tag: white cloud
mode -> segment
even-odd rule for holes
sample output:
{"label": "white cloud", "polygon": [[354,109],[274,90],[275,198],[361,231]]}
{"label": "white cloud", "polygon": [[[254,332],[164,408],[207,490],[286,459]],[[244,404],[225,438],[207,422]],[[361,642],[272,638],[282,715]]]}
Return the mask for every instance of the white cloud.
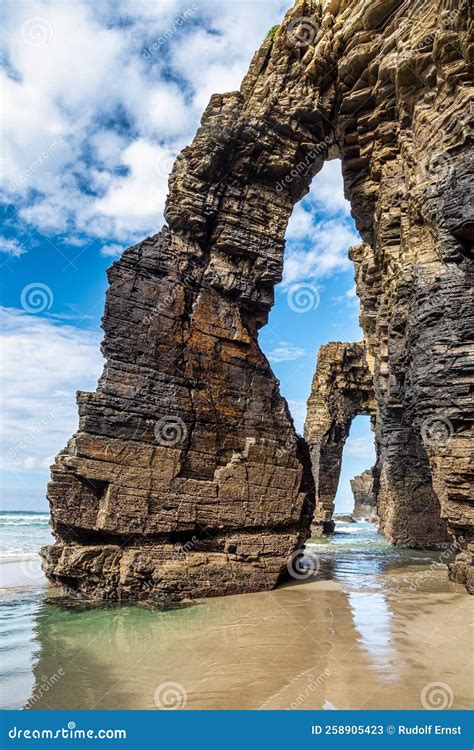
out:
{"label": "white cloud", "polygon": [[[8,71],[0,73],[4,92],[2,188],[19,210],[21,218],[46,233],[86,233],[106,241],[130,243],[161,228],[169,172],[175,155],[191,140],[211,93],[237,89],[253,55],[271,25],[279,21],[288,5],[287,0],[242,0],[226,3],[204,0],[194,4],[188,0],[163,0],[154,4],[147,0],[92,3],[87,0],[70,1],[56,0],[5,0],[2,31]],[[143,51],[162,36],[167,39],[147,59]],[[182,24],[177,25],[176,18],[197,6]]]}
{"label": "white cloud", "polygon": [[322,170],[314,178],[309,193],[295,208],[288,224],[286,235],[287,244],[283,280],[283,288],[297,282],[310,281],[348,270],[353,266],[348,256],[349,247],[360,243],[360,237],[354,228],[350,215],[350,204],[345,200],[343,192],[343,182],[340,162],[336,160],[325,163]]}
{"label": "white cloud", "polygon": [[0,343],[2,357],[1,388],[3,399],[3,410],[0,437],[4,468],[11,470],[45,471],[52,457],[65,445],[68,438],[77,428],[78,421],[75,393],[77,389],[94,390],[103,366],[103,361],[99,350],[100,332],[80,329],[49,319],[7,308],[1,308],[2,328]]}
{"label": "white cloud", "polygon": [[333,297],[333,301],[344,305],[348,308],[359,308],[359,298],[357,295],[356,286],[354,283],[344,294],[337,296]]}
{"label": "white cloud", "polygon": [[360,242],[360,238],[350,224],[343,222],[337,218],[320,220],[313,219],[306,237],[301,241],[288,242],[284,268],[283,285],[287,286],[296,282],[321,278],[339,272],[349,270],[352,266],[347,254],[349,247]]}
{"label": "white cloud", "polygon": [[102,246],[100,250],[101,255],[105,257],[116,257],[120,256],[124,249],[124,247],[118,244],[111,243],[106,245]]}
{"label": "white cloud", "polygon": [[294,346],[286,342],[281,342],[280,346],[277,347],[267,353],[268,360],[273,364],[298,359],[306,355],[306,353],[304,349]]}
{"label": "white cloud", "polygon": [[356,286],[355,284],[348,290],[347,290],[344,296],[348,299],[351,300],[356,300],[358,299],[357,295]]}
{"label": "white cloud", "polygon": [[54,456],[48,456],[41,459],[37,457],[33,456],[29,456],[23,460],[22,464],[22,468],[28,471],[47,471],[54,462]]}
{"label": "white cloud", "polygon": [[7,254],[13,257],[18,257],[26,252],[26,248],[23,247],[17,240],[13,239],[8,239],[4,237],[0,237],[0,252]]}
{"label": "white cloud", "polygon": [[[151,232],[163,223],[162,211],[167,193],[167,176],[176,155],[171,150],[156,146],[146,140],[140,139],[132,143],[122,154],[122,161],[128,170],[127,175],[114,180],[103,197],[95,203],[94,210],[97,219],[111,219],[110,230],[118,239],[125,240],[131,232]],[[85,218],[84,230],[89,219]]]}
{"label": "white cloud", "polygon": [[351,437],[349,434],[344,450],[344,456],[360,459],[366,459],[369,463],[374,461],[375,457],[374,438],[372,434],[359,437]]}
{"label": "white cloud", "polygon": [[301,436],[303,433],[304,423],[306,416],[307,406],[307,402],[303,400],[292,400],[288,400],[288,405],[292,416],[294,420],[296,430]]}
{"label": "white cloud", "polygon": [[350,203],[345,199],[343,185],[340,160],[334,159],[325,163],[321,171],[314,179],[311,191],[308,197],[315,207],[323,210],[331,214],[339,213],[346,216],[350,216]]}

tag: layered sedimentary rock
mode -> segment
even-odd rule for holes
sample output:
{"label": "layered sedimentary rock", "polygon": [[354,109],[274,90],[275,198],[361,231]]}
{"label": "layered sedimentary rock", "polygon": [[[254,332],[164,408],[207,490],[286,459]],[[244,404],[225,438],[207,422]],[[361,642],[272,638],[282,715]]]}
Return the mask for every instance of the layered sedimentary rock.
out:
{"label": "layered sedimentary rock", "polygon": [[372,469],[368,469],[350,480],[351,489],[354,497],[354,507],[352,513],[353,518],[364,518],[373,521],[377,520],[377,499],[374,490],[374,478]]}
{"label": "layered sedimentary rock", "polygon": [[[390,428],[380,419],[380,400],[376,399],[372,371],[375,361],[367,350],[365,343],[351,343],[333,342],[320,348],[307,409],[305,437],[309,449],[316,488],[316,502],[311,531],[314,537],[334,530],[333,512],[344,448],[354,416],[370,415],[377,455],[377,463],[371,472],[372,480],[371,492],[376,506],[375,512],[380,515],[380,529],[391,542],[402,546],[420,548],[444,548],[449,541],[445,519],[441,518],[440,502],[433,489],[427,460],[421,452],[409,454],[414,445],[397,444],[397,450],[389,453],[384,442],[393,442],[399,436],[389,434]],[[393,471],[403,478],[402,488],[392,480],[387,485],[388,498],[381,490],[380,475],[390,459]]]}
{"label": "layered sedimentary rock", "polygon": [[309,450],[317,491],[315,511],[312,524],[312,536],[318,536],[332,531],[334,527],[333,517],[335,497],[339,481],[344,446],[354,417],[360,415],[375,416],[376,410],[372,376],[367,363],[365,349],[362,343],[349,343],[333,342],[320,348],[317,366],[308,403],[304,434]]}
{"label": "layered sedimentary rock", "polygon": [[43,552],[48,577],[88,596],[118,598],[172,594],[179,597],[253,590],[275,586],[289,554],[300,547],[309,532],[314,493],[307,448],[296,436],[290,415],[267,361],[258,346],[258,329],[265,324],[273,301],[273,285],[281,279],[285,229],[294,203],[302,197],[327,156],[341,155],[345,189],[364,245],[353,251],[366,345],[377,407],[378,495],[383,532],[394,541],[402,534],[422,467],[420,498],[428,485],[462,550],[451,570],[457,581],[472,581],[473,524],[471,431],[472,325],[472,170],[468,161],[471,127],[469,64],[472,60],[469,7],[463,0],[331,0],[323,5],[307,0],[292,7],[279,28],[263,42],[239,91],[212,97],[193,143],[182,152],[173,169],[166,210],[167,228],[130,250],[112,267],[104,319],[106,367],[95,394],[79,394],[79,430],[56,460],[48,495],[57,542]]}
{"label": "layered sedimentary rock", "polygon": [[312,501],[312,480],[304,445],[297,439],[285,401],[279,395],[278,384],[256,343],[257,329],[268,309],[268,292],[254,287],[254,300],[242,301],[238,294],[238,279],[225,273],[218,278],[233,285],[234,295],[226,295],[215,277],[223,268],[204,256],[199,244],[166,230],[127,251],[112,268],[103,324],[106,334],[102,350],[108,361],[96,393],[78,393],[80,429],[56,460],[49,489],[54,529],[59,541],[46,551],[46,570],[51,579],[89,596],[107,598],[186,597],[265,589],[274,585],[291,552],[302,544]]}

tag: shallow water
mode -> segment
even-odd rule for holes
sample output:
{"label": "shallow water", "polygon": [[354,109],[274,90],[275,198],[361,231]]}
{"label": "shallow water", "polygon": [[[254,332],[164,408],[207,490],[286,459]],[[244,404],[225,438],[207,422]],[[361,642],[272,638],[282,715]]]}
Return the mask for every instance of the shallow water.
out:
{"label": "shallow water", "polygon": [[29,559],[37,559],[38,548],[47,544],[51,544],[54,540],[51,533],[49,522],[49,514],[15,511],[9,512],[0,512],[0,563],[11,561],[25,561]]}
{"label": "shallow water", "polygon": [[439,553],[416,552],[388,546],[371,524],[340,524],[328,542],[309,543],[307,561],[313,574],[271,592],[202,600],[184,608],[163,612],[147,606],[89,606],[46,599],[46,590],[36,583],[4,591],[0,609],[2,705],[9,708],[120,708],[127,709],[171,707],[211,709],[415,708],[432,707],[468,708],[472,705],[473,693],[469,665],[472,660],[472,599],[460,585],[449,583]]}

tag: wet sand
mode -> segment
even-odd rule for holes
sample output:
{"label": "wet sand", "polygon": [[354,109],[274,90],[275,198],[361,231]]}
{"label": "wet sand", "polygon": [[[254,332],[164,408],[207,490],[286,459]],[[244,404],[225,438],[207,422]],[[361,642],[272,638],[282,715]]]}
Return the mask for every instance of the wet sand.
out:
{"label": "wet sand", "polygon": [[[342,553],[335,543],[325,552],[321,544],[314,547],[323,560],[318,576],[268,592],[200,601],[183,608],[162,613],[148,606],[96,607],[43,603],[44,591],[27,594],[16,606],[17,620],[7,619],[11,649],[18,650],[24,639],[23,655],[15,674],[6,674],[4,707],[54,708],[151,709],[176,706],[191,709],[416,709],[426,707],[426,701],[442,700],[445,708],[462,709],[472,707],[474,694],[469,665],[472,661],[473,633],[472,600],[462,587],[447,580],[445,567],[424,556],[390,553],[381,565],[382,553],[346,554],[342,568],[336,569]],[[8,676],[15,689],[8,689]],[[8,598],[3,604],[8,614]],[[5,628],[4,614],[0,627]]]}

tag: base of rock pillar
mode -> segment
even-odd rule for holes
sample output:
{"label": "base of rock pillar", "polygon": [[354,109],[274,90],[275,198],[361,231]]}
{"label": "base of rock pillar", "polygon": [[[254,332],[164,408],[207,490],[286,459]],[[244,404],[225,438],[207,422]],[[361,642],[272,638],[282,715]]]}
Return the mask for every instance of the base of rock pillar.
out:
{"label": "base of rock pillar", "polygon": [[311,526],[311,537],[315,537],[315,538],[323,536],[334,533],[335,527],[335,522],[332,520],[328,521],[320,522],[313,522]]}
{"label": "base of rock pillar", "polygon": [[158,600],[163,602],[268,590],[275,587],[298,540],[297,534],[272,532],[267,534],[237,534],[221,540],[221,551],[194,551],[186,546],[169,544],[128,546],[124,548],[114,544],[83,545],[58,542],[41,550],[44,571],[52,583],[61,586],[68,594],[94,600]]}
{"label": "base of rock pillar", "polygon": [[470,594],[474,594],[474,564],[472,554],[468,551],[461,551],[456,557],[453,562],[449,563],[448,567],[449,575],[449,579],[454,582],[464,585]]}

